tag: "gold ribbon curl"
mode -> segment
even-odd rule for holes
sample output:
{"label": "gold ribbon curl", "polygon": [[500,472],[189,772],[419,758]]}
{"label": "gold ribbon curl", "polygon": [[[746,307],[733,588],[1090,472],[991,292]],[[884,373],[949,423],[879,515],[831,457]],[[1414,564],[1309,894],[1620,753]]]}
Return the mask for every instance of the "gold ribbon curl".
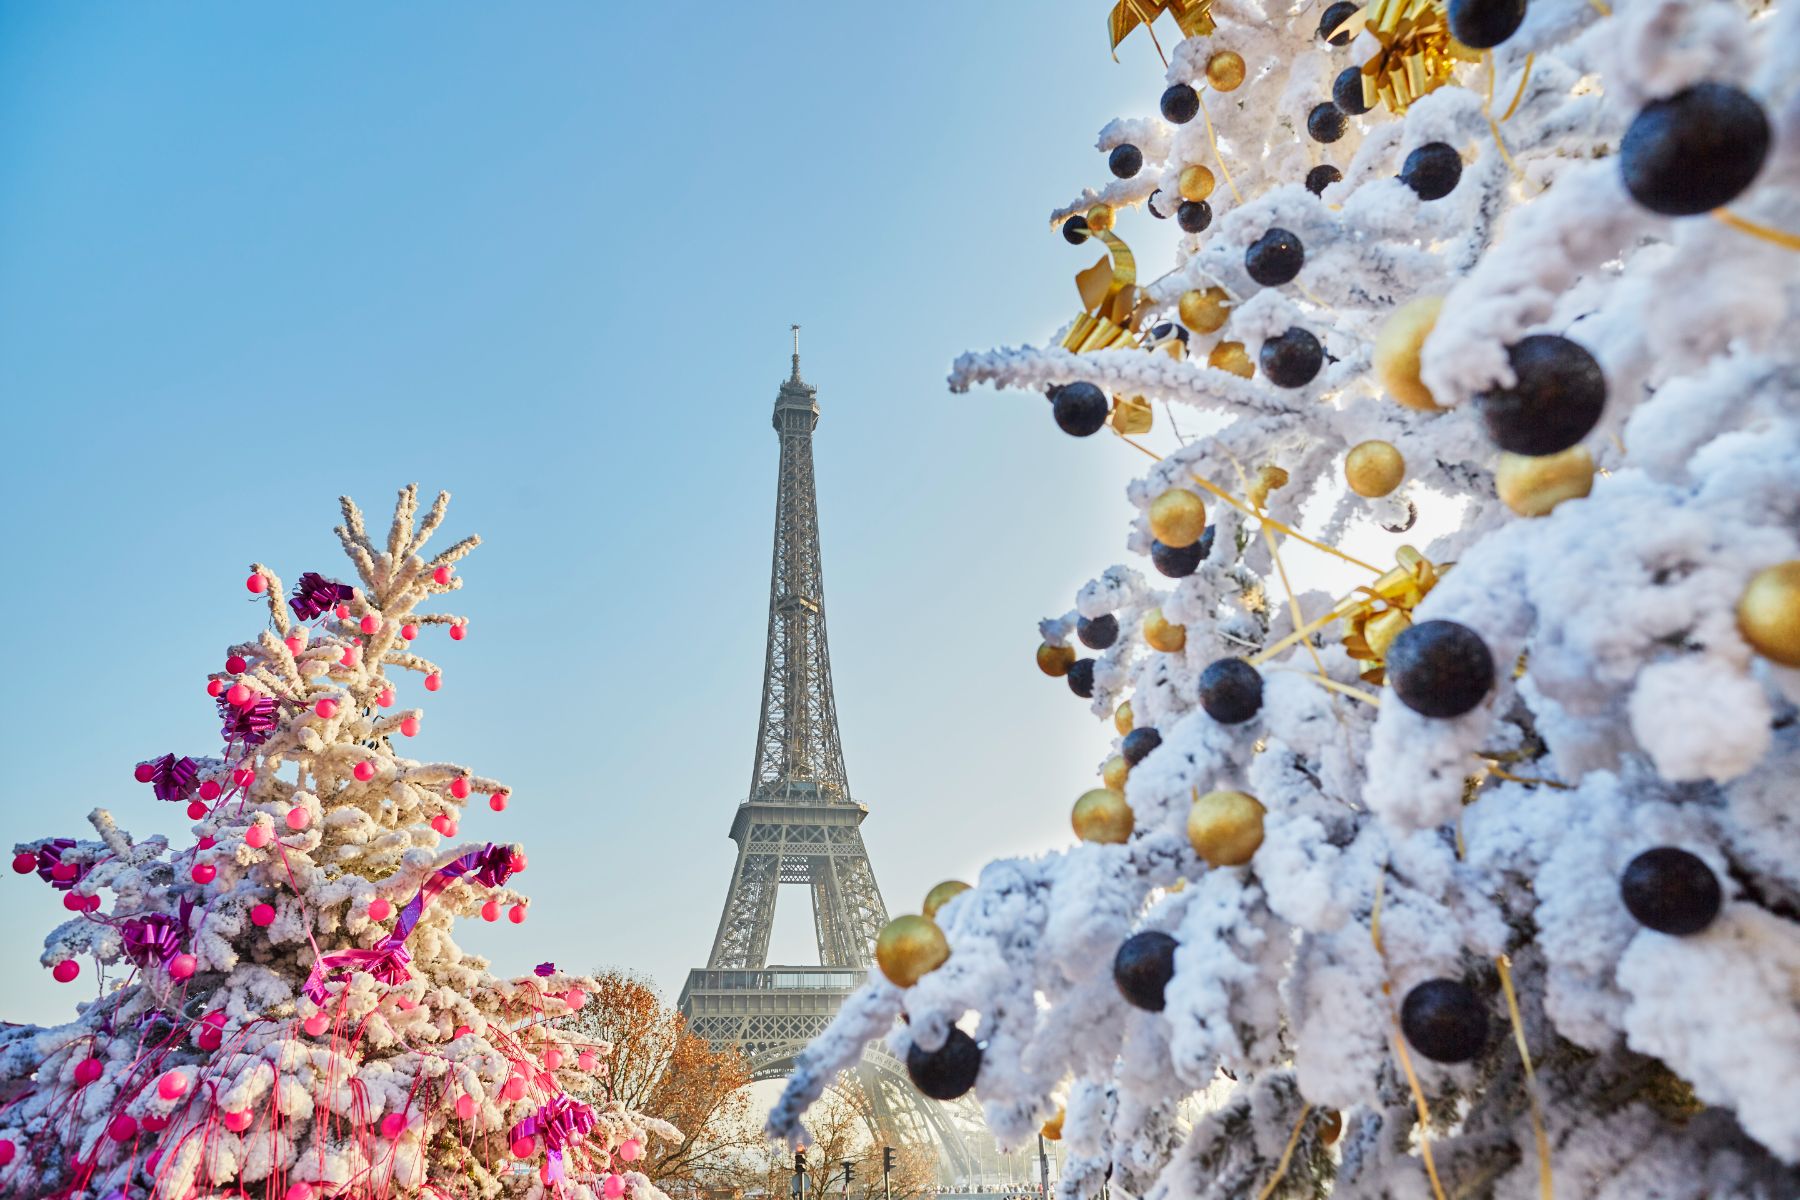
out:
{"label": "gold ribbon curl", "polygon": [[1456,41],[1449,31],[1446,0],[1377,0],[1368,7],[1364,29],[1381,44],[1377,53],[1361,66],[1363,101],[1371,107],[1378,100],[1391,112],[1402,115],[1412,102],[1449,82],[1456,65],[1479,60],[1479,53]]}
{"label": "gold ribbon curl", "polygon": [[1394,638],[1412,624],[1411,613],[1438,582],[1450,564],[1440,567],[1433,564],[1411,545],[1403,545],[1396,552],[1397,566],[1369,585],[1357,589],[1363,598],[1344,613],[1344,647],[1351,658],[1371,664],[1359,677],[1365,682],[1379,686],[1385,682],[1385,655]]}
{"label": "gold ribbon curl", "polygon": [[1117,62],[1116,49],[1126,37],[1141,25],[1154,37],[1153,22],[1165,13],[1173,16],[1184,37],[1202,36],[1214,32],[1215,24],[1211,14],[1212,0],[1118,0],[1109,14],[1108,23],[1110,47]]}

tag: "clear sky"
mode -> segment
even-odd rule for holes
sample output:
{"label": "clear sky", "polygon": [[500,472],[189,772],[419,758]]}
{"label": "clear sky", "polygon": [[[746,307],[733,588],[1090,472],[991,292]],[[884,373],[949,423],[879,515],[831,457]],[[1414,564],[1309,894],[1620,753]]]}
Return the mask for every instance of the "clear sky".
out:
{"label": "clear sky", "polygon": [[[709,949],[732,865],[729,820],[749,781],[762,663],[777,443],[768,418],[796,320],[824,412],[816,443],[833,666],[853,793],[872,810],[864,830],[890,911],[914,911],[926,887],[1001,855],[1066,843],[1068,805],[1089,780],[1110,732],[1032,664],[1035,622],[1121,553],[1131,455],[1109,439],[1069,440],[1029,395],[949,396],[943,376],[959,350],[1042,340],[1076,309],[1072,274],[1093,259],[1048,231],[1047,211],[1104,172],[1092,135],[1113,114],[1153,111],[1162,69],[1142,36],[1108,59],[1101,2],[616,4],[612,2],[130,5],[19,0],[0,6],[0,405],[6,433],[2,841],[87,833],[85,813],[104,805],[132,832],[188,835],[182,814],[130,780],[140,758],[218,745],[203,675],[261,624],[241,585],[249,562],[350,576],[330,531],[342,491],[380,517],[402,482],[455,493],[447,532],[488,539],[464,569],[468,641],[432,644],[447,672],[414,751],[509,780],[517,799],[503,816],[472,809],[465,835],[526,843],[533,908],[524,927],[467,925],[462,941],[513,973],[541,960],[642,969],[671,997]],[[5,873],[0,1018],[45,1021],[68,1012],[91,978],[59,987],[36,962],[42,936],[65,915],[48,887]],[[804,892],[785,897],[776,957],[812,961]]]}

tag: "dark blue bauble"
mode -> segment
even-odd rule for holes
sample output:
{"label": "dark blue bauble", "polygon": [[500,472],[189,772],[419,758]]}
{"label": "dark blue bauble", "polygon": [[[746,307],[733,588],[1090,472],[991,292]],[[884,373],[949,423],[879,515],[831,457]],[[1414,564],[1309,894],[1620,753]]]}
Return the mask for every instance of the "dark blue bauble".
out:
{"label": "dark blue bauble", "polygon": [[1111,646],[1116,642],[1119,632],[1119,622],[1114,614],[1104,614],[1096,618],[1078,617],[1077,635],[1083,644],[1093,649],[1103,650]]}
{"label": "dark blue bauble", "polygon": [[[1345,46],[1352,40],[1352,33],[1347,29],[1339,29],[1343,24],[1359,10],[1359,5],[1344,0],[1340,0],[1328,7],[1322,14],[1318,28],[1318,36],[1333,46]],[[1333,30],[1339,31],[1333,36],[1329,36]]]}
{"label": "dark blue bauble", "polygon": [[1625,187],[1637,203],[1658,214],[1680,216],[1704,213],[1728,204],[1750,186],[1764,165],[1771,139],[1770,125],[1762,106],[1744,91],[1724,83],[1702,83],[1645,106],[1633,120],[1619,145],[1619,164]]}
{"label": "dark blue bauble", "polygon": [[1134,729],[1123,737],[1121,744],[1121,755],[1130,766],[1136,766],[1162,743],[1161,736],[1155,728],[1143,727]]}
{"label": "dark blue bauble", "polygon": [[1454,148],[1444,142],[1432,142],[1419,147],[1406,156],[1400,176],[1401,180],[1423,200],[1432,201],[1448,196],[1457,186],[1463,169],[1462,160]]}
{"label": "dark blue bauble", "polygon": [[1309,170],[1305,178],[1305,185],[1308,191],[1317,196],[1322,195],[1325,188],[1342,180],[1342,172],[1332,164],[1322,164]]}
{"label": "dark blue bauble", "polygon": [[1531,335],[1508,347],[1507,354],[1516,380],[1510,387],[1494,388],[1476,394],[1473,401],[1492,440],[1503,450],[1532,457],[1553,454],[1575,445],[1595,427],[1605,406],[1607,385],[1599,364],[1584,347],[1560,335]]}
{"label": "dark blue bauble", "polygon": [[1310,137],[1317,142],[1328,144],[1336,142],[1342,138],[1347,129],[1347,117],[1333,102],[1324,102],[1315,106],[1309,111],[1307,119],[1307,130]]}
{"label": "dark blue bauble", "polygon": [[920,1092],[931,1098],[942,1101],[954,1100],[964,1095],[974,1087],[982,1062],[981,1048],[970,1035],[954,1026],[942,1047],[935,1051],[927,1052],[912,1044],[907,1051],[906,1066],[909,1077]]}
{"label": "dark blue bauble", "polygon": [[1472,989],[1460,981],[1447,979],[1432,979],[1415,986],[1407,995],[1402,1005],[1401,1024],[1406,1039],[1418,1053],[1437,1062],[1460,1063],[1474,1059],[1486,1048],[1490,1034],[1491,1020],[1486,1006]]}
{"label": "dark blue bauble", "polygon": [[1155,1012],[1164,1009],[1166,986],[1174,974],[1174,953],[1179,943],[1176,938],[1163,931],[1145,931],[1133,935],[1120,945],[1115,958],[1113,973],[1116,986],[1127,1002],[1138,1008]]}
{"label": "dark blue bauble", "polygon": [[1089,226],[1085,216],[1079,214],[1067,218],[1061,227],[1062,236],[1070,243],[1078,245],[1084,243],[1090,237]]}
{"label": "dark blue bauble", "polygon": [[1079,382],[1055,388],[1051,394],[1054,419],[1061,429],[1072,436],[1083,437],[1090,436],[1103,427],[1110,412],[1110,404],[1104,392],[1092,383]]}
{"label": "dark blue bauble", "polygon": [[1166,89],[1160,98],[1160,110],[1165,120],[1175,124],[1184,124],[1192,120],[1198,112],[1200,102],[1198,92],[1191,86],[1185,83],[1176,83]]}
{"label": "dark blue bauble", "polygon": [[1200,233],[1210,226],[1212,218],[1212,210],[1208,201],[1183,201],[1179,206],[1177,212],[1177,220],[1180,227],[1187,233]]}
{"label": "dark blue bauble", "polygon": [[1282,334],[1263,343],[1259,355],[1259,364],[1266,379],[1277,386],[1287,388],[1298,388],[1312,381],[1321,369],[1324,358],[1323,348],[1315,336],[1303,328],[1291,327]]}
{"label": "dark blue bauble", "polygon": [[1298,275],[1305,261],[1304,247],[1298,236],[1286,229],[1272,228],[1247,247],[1245,255],[1246,271],[1254,281],[1263,286],[1279,286],[1290,282]]}
{"label": "dark blue bauble", "polygon": [[1621,878],[1621,898],[1636,921],[1655,931],[1676,936],[1686,936],[1705,930],[1717,916],[1723,900],[1720,885],[1712,869],[1698,856],[1676,847],[1659,847],[1641,853],[1628,864]]}
{"label": "dark blue bauble", "polygon": [[1361,67],[1353,66],[1344,69],[1334,80],[1332,91],[1333,102],[1344,114],[1359,115],[1369,112],[1371,106],[1363,98]]}
{"label": "dark blue bauble", "polygon": [[1448,7],[1448,21],[1452,35],[1463,44],[1473,49],[1487,49],[1500,45],[1518,29],[1526,13],[1526,0],[1450,0]]}
{"label": "dark blue bauble", "polygon": [[1204,710],[1216,721],[1222,724],[1238,724],[1253,718],[1261,708],[1263,687],[1260,673],[1242,658],[1228,658],[1215,661],[1202,672],[1199,683],[1199,699]]}
{"label": "dark blue bauble", "polygon": [[1068,668],[1065,677],[1071,691],[1077,696],[1083,698],[1092,698],[1094,686],[1094,660],[1090,658],[1080,658]]}
{"label": "dark blue bauble", "polygon": [[1141,150],[1134,145],[1127,143],[1115,147],[1110,153],[1108,162],[1109,168],[1115,176],[1122,179],[1134,177],[1143,167],[1143,156]]}
{"label": "dark blue bauble", "polygon": [[1434,719],[1461,716],[1478,706],[1493,688],[1496,671],[1487,645],[1475,631],[1454,621],[1431,620],[1410,626],[1393,639],[1385,659],[1386,678],[1393,692],[1408,708]]}

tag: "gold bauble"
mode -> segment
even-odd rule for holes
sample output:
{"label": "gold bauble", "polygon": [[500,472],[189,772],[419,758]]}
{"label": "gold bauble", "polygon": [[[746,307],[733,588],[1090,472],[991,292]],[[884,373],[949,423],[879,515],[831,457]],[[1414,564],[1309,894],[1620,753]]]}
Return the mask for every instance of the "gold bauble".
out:
{"label": "gold bauble", "polygon": [[929,920],[933,920],[940,909],[957,895],[970,890],[970,885],[958,880],[949,880],[936,885],[927,893],[922,906],[922,915]]}
{"label": "gold bauble", "polygon": [[1770,566],[1752,576],[1742,595],[1737,608],[1738,628],[1745,639],[1760,655],[1788,667],[1800,667],[1800,559]]}
{"label": "gold bauble", "polygon": [[1344,471],[1346,480],[1351,490],[1361,496],[1374,499],[1385,496],[1397,489],[1405,479],[1405,461],[1399,451],[1389,442],[1371,439],[1354,446],[1347,455]]}
{"label": "gold bauble", "polygon": [[1122,793],[1106,788],[1087,790],[1075,803],[1071,816],[1072,826],[1078,838],[1086,842],[1121,844],[1127,841],[1134,827],[1134,816]]}
{"label": "gold bauble", "polygon": [[1114,714],[1114,720],[1115,728],[1121,736],[1130,732],[1134,726],[1134,717],[1131,703],[1127,701],[1120,705]]}
{"label": "gold bauble", "polygon": [[1215,184],[1215,177],[1209,168],[1200,164],[1192,164],[1183,168],[1179,175],[1177,189],[1183,200],[1192,201],[1204,201],[1212,194]]}
{"label": "gold bauble", "polygon": [[1545,516],[1565,500],[1587,497],[1591,490],[1596,467],[1589,451],[1580,444],[1556,453],[1540,456],[1503,453],[1495,472],[1496,491],[1503,503],[1516,514],[1527,517]]}
{"label": "gold bauble", "polygon": [[1179,652],[1185,648],[1186,627],[1166,620],[1160,607],[1150,610],[1143,620],[1142,631],[1145,642],[1155,650],[1167,653]]}
{"label": "gold bauble", "polygon": [[1393,312],[1378,334],[1373,353],[1374,370],[1383,388],[1404,406],[1421,411],[1440,411],[1430,392],[1420,379],[1420,354],[1423,343],[1434,327],[1442,308],[1443,297],[1433,296],[1414,299]]}
{"label": "gold bauble", "polygon": [[1089,228],[1096,232],[1106,232],[1113,228],[1115,221],[1115,211],[1110,204],[1101,203],[1093,206],[1087,211],[1086,216]]}
{"label": "gold bauble", "polygon": [[1239,342],[1221,342],[1214,346],[1208,357],[1208,365],[1244,378],[1252,378],[1255,373],[1255,366],[1247,353],[1243,344]]}
{"label": "gold bauble", "polygon": [[950,950],[941,929],[929,918],[918,915],[905,915],[890,921],[879,934],[876,945],[877,962],[883,974],[898,987],[910,987],[926,974],[940,966],[949,958]]}
{"label": "gold bauble", "polygon": [[1190,330],[1197,333],[1212,333],[1223,327],[1230,314],[1230,298],[1222,287],[1212,286],[1204,289],[1191,289],[1182,294],[1178,302],[1178,313],[1181,323]]}
{"label": "gold bauble", "polygon": [[1237,791],[1214,791],[1201,796],[1190,810],[1187,825],[1189,839],[1197,853],[1211,866],[1238,866],[1249,862],[1263,841],[1263,807],[1253,796]]}
{"label": "gold bauble", "polygon": [[1103,764],[1101,772],[1102,782],[1106,788],[1122,793],[1130,771],[1130,766],[1122,756],[1114,755]]}
{"label": "gold bauble", "polygon": [[1058,1111],[1041,1125],[1040,1133],[1046,1141],[1058,1141],[1062,1139],[1064,1122],[1066,1118],[1066,1108],[1059,1106]]}
{"label": "gold bauble", "polygon": [[1040,645],[1036,653],[1036,659],[1039,669],[1047,675],[1054,677],[1064,676],[1077,657],[1074,647],[1067,645],[1053,645],[1046,643]]}
{"label": "gold bauble", "polygon": [[1204,503],[1196,493],[1180,488],[1171,488],[1157,496],[1148,510],[1148,526],[1154,538],[1173,548],[1184,548],[1192,545],[1203,536],[1206,525],[1206,512]]}
{"label": "gold bauble", "polygon": [[1243,58],[1237,52],[1227,50],[1215,52],[1206,63],[1206,74],[1209,82],[1218,92],[1231,92],[1244,82],[1246,70]]}

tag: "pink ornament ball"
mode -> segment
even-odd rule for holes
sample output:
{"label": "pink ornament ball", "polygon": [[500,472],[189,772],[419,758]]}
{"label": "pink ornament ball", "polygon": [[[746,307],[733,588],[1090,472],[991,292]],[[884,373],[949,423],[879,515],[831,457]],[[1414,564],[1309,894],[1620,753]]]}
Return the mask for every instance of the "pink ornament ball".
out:
{"label": "pink ornament ball", "polygon": [[252,848],[261,848],[269,842],[270,832],[268,827],[260,823],[254,823],[246,829],[244,837],[246,844]]}
{"label": "pink ornament ball", "polygon": [[359,626],[363,634],[376,634],[381,629],[381,618],[371,612],[362,617]]}
{"label": "pink ornament ball", "polygon": [[431,818],[430,825],[435,831],[444,836],[449,836],[450,824],[449,818],[443,814],[439,814]]}
{"label": "pink ornament ball", "polygon": [[551,1164],[546,1162],[540,1166],[538,1171],[542,1184],[547,1186],[553,1183],[554,1179]]}
{"label": "pink ornament ball", "polygon": [[401,633],[402,638],[407,641],[413,640],[417,637],[419,630],[417,625],[412,623],[407,623],[402,626]]}
{"label": "pink ornament ball", "polygon": [[526,854],[521,850],[515,850],[512,854],[510,860],[510,872],[515,873],[522,873],[527,869],[528,861]]}
{"label": "pink ornament ball", "polygon": [[89,912],[95,912],[100,908],[101,904],[100,898],[96,895],[91,895],[87,897],[87,902],[85,908]]}
{"label": "pink ornament ball", "polygon": [[103,1075],[104,1063],[96,1057],[88,1057],[77,1064],[73,1074],[75,1083],[78,1087],[85,1086],[96,1081]]}
{"label": "pink ornament ball", "polygon": [[457,836],[459,827],[454,820],[448,820],[443,830],[443,836],[449,838],[453,838]]}
{"label": "pink ornament ball", "polygon": [[0,1139],[0,1167],[8,1165],[13,1161],[16,1154],[16,1145],[9,1139]]}
{"label": "pink ornament ball", "polygon": [[336,716],[338,709],[338,702],[334,699],[328,697],[319,699],[314,706],[314,712],[320,719],[329,720]]}
{"label": "pink ornament ball", "polygon": [[434,672],[427,675],[424,681],[425,689],[431,692],[437,692],[441,687],[442,681],[440,673]]}
{"label": "pink ornament ball", "polygon": [[207,779],[200,784],[198,792],[201,799],[209,802],[217,799],[222,793],[222,789],[219,783],[212,779]]}
{"label": "pink ornament ball", "polygon": [[376,776],[377,769],[374,763],[366,760],[356,764],[353,769],[353,775],[358,782],[368,782]]}
{"label": "pink ornament ball", "polygon": [[620,1200],[627,1190],[625,1180],[618,1174],[609,1174],[606,1178],[603,1185],[603,1194],[606,1200]]}
{"label": "pink ornament ball", "polygon": [[179,1070],[170,1070],[159,1077],[157,1088],[159,1096],[166,1100],[176,1100],[187,1092],[189,1082],[186,1075]]}
{"label": "pink ornament ball", "polygon": [[578,1057],[578,1067],[585,1072],[593,1072],[597,1063],[596,1055],[591,1051],[583,1051]]}
{"label": "pink ornament ball", "polygon": [[197,962],[194,955],[184,953],[175,955],[169,962],[167,969],[171,977],[178,980],[189,978],[193,976],[197,968]]}
{"label": "pink ornament ball", "polygon": [[457,1027],[453,1035],[453,1039],[460,1038],[473,1032],[472,1027],[465,1024]]}
{"label": "pink ornament ball", "polygon": [[134,769],[134,779],[140,783],[147,783],[153,781],[156,773],[155,768],[150,762],[143,762],[136,765]]}
{"label": "pink ornament ball", "polygon": [[205,1015],[202,1019],[203,1023],[212,1026],[221,1028],[226,1024],[228,1019],[226,1013],[221,1010],[213,1010]]}
{"label": "pink ornament ball", "polygon": [[406,1118],[398,1113],[390,1113],[382,1118],[380,1125],[382,1135],[391,1140],[397,1138],[404,1130],[406,1126]]}
{"label": "pink ornament ball", "polygon": [[236,707],[243,707],[251,700],[251,689],[245,684],[239,682],[231,685],[226,694],[227,702]]}
{"label": "pink ornament ball", "polygon": [[526,918],[526,909],[524,905],[520,904],[514,904],[508,911],[508,919],[515,924],[522,924]]}
{"label": "pink ornament ball", "polygon": [[545,1050],[543,1057],[543,1061],[547,1070],[554,1071],[560,1069],[563,1061],[563,1056],[559,1049],[552,1047]]}
{"label": "pink ornament ball", "polygon": [[619,1158],[628,1163],[636,1161],[642,1153],[642,1144],[637,1138],[630,1138],[621,1143],[618,1149]]}
{"label": "pink ornament ball", "polygon": [[309,810],[304,807],[296,806],[288,811],[284,821],[290,830],[299,831],[306,829],[310,823],[311,819]]}
{"label": "pink ornament ball", "polygon": [[416,736],[420,729],[420,722],[417,717],[409,716],[402,719],[400,728],[403,735],[409,737]]}
{"label": "pink ornament ball", "polygon": [[107,1131],[109,1137],[118,1142],[126,1142],[132,1140],[138,1133],[138,1123],[135,1118],[127,1114],[119,1114],[108,1124]]}
{"label": "pink ornament ball", "polygon": [[386,920],[391,913],[391,903],[385,898],[377,897],[369,901],[367,912],[370,919],[377,921]]}
{"label": "pink ornament ball", "polygon": [[499,812],[506,810],[508,802],[508,793],[494,793],[489,798],[489,806],[492,811]]}
{"label": "pink ornament ball", "polygon": [[251,909],[251,919],[253,924],[259,927],[267,927],[275,920],[276,910],[272,905],[265,903],[259,903]]}
{"label": "pink ornament ball", "polygon": [[248,1129],[252,1123],[253,1119],[252,1113],[248,1110],[226,1111],[223,1116],[223,1122],[226,1128],[235,1133],[241,1133]]}
{"label": "pink ornament ball", "polygon": [[349,605],[341,603],[335,606],[334,611],[335,616],[340,620],[348,620],[350,613]]}
{"label": "pink ornament ball", "polygon": [[452,796],[459,799],[465,799],[470,795],[471,789],[468,779],[464,777],[459,777],[450,784],[449,790]]}
{"label": "pink ornament ball", "polygon": [[315,1037],[322,1036],[329,1028],[329,1019],[324,1013],[319,1013],[305,1019],[302,1024],[304,1030],[307,1034]]}
{"label": "pink ornament ball", "polygon": [[67,911],[82,912],[86,909],[86,896],[73,891],[64,894],[63,905]]}
{"label": "pink ornament ball", "polygon": [[459,641],[463,640],[466,635],[466,625],[460,623],[450,625],[449,634],[452,640]]}
{"label": "pink ornament ball", "polygon": [[587,1000],[586,992],[579,988],[572,988],[564,994],[563,999],[570,1009],[578,1010],[584,1007]]}
{"label": "pink ornament ball", "polygon": [[202,836],[197,843],[199,849],[203,850],[211,848],[217,844],[215,839],[210,836]]}
{"label": "pink ornament ball", "polygon": [[222,1034],[220,1030],[210,1027],[201,1029],[196,1039],[197,1044],[202,1050],[213,1051],[218,1050],[222,1043]]}
{"label": "pink ornament ball", "polygon": [[517,1139],[511,1143],[510,1150],[515,1159],[525,1159],[530,1157],[534,1154],[536,1147],[535,1137],[525,1136]]}
{"label": "pink ornament ball", "polygon": [[298,636],[291,636],[283,640],[291,655],[298,656],[304,649],[306,645],[306,640]]}
{"label": "pink ornament ball", "polygon": [[359,652],[357,646],[346,646],[340,658],[340,662],[344,667],[353,668],[358,664]]}
{"label": "pink ornament ball", "polygon": [[68,862],[58,862],[51,870],[51,878],[56,881],[70,881],[76,878],[77,870],[75,864]]}
{"label": "pink ornament ball", "polygon": [[226,672],[232,674],[241,674],[246,670],[248,665],[247,660],[241,656],[233,654],[227,658],[225,666]]}
{"label": "pink ornament ball", "polygon": [[472,1096],[465,1094],[458,1097],[455,1103],[454,1113],[459,1119],[467,1121],[473,1119],[476,1111],[475,1101]]}
{"label": "pink ornament ball", "polygon": [[232,777],[234,784],[240,787],[247,787],[255,781],[255,772],[253,768],[245,767],[240,767],[233,770]]}
{"label": "pink ornament ball", "polygon": [[512,1075],[502,1087],[502,1094],[505,1099],[517,1101],[523,1097],[527,1083],[521,1076]]}
{"label": "pink ornament ball", "polygon": [[206,817],[210,811],[206,803],[196,800],[189,803],[186,810],[189,820],[200,820]]}
{"label": "pink ornament ball", "polygon": [[392,687],[384,687],[377,695],[377,704],[381,707],[391,707],[395,701],[395,694]]}
{"label": "pink ornament ball", "polygon": [[58,982],[65,983],[73,981],[79,974],[80,966],[78,962],[72,959],[57,962],[52,969],[53,978]]}
{"label": "pink ornament ball", "polygon": [[16,854],[12,862],[13,870],[19,874],[29,874],[36,870],[36,854],[29,852],[21,852]]}
{"label": "pink ornament ball", "polygon": [[437,567],[433,572],[433,580],[441,586],[447,586],[451,582],[452,576],[452,570],[450,566],[445,565]]}
{"label": "pink ornament ball", "polygon": [[196,863],[191,869],[190,874],[195,883],[203,885],[210,884],[216,876],[218,870],[213,865],[206,863]]}
{"label": "pink ornament ball", "polygon": [[247,577],[245,585],[248,591],[254,594],[262,594],[267,589],[267,583],[260,573]]}
{"label": "pink ornament ball", "polygon": [[[152,1114],[145,1116],[141,1122],[142,1129],[148,1133],[159,1132],[168,1126],[168,1119]],[[154,1153],[151,1157],[150,1170],[154,1173],[154,1163],[157,1156]]]}
{"label": "pink ornament ball", "polygon": [[314,1196],[313,1188],[307,1182],[296,1182],[287,1189],[284,1196],[284,1200],[313,1200]]}
{"label": "pink ornament ball", "polygon": [[492,923],[499,919],[499,904],[493,900],[489,900],[480,908],[480,915],[484,921]]}
{"label": "pink ornament ball", "polygon": [[[217,698],[224,692],[226,685],[222,679],[214,678],[209,680],[206,686],[207,695]],[[139,778],[139,782],[149,782],[148,777]],[[141,767],[140,771],[146,769]]]}

